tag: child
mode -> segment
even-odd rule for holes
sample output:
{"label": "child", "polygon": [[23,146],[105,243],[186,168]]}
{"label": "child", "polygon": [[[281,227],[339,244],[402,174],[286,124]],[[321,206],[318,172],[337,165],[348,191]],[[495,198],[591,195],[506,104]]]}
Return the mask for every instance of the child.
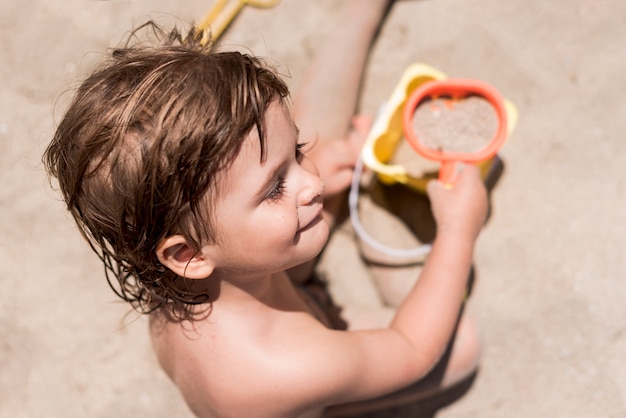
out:
{"label": "child", "polygon": [[[425,377],[441,360],[457,327],[476,240],[486,214],[486,193],[475,167],[466,166],[453,190],[433,181],[428,189],[438,230],[432,251],[418,281],[387,328],[353,331],[333,329],[333,323],[298,284],[310,271],[310,263],[323,249],[330,232],[323,210],[324,193],[338,193],[348,185],[350,166],[356,158],[346,137],[366,52],[387,7],[387,1],[378,0],[365,10],[355,1],[346,2],[346,24],[332,49],[309,85],[316,86],[336,69],[337,97],[347,92],[348,103],[321,102],[318,88],[305,89],[294,104],[297,126],[289,108],[288,89],[276,72],[256,58],[236,52],[217,52],[201,46],[193,33],[184,40],[173,31],[162,46],[130,47],[114,51],[110,62],[100,68],[81,85],[43,158],[49,172],[57,178],[64,198],[81,231],[106,265],[108,279],[123,299],[150,316],[152,342],[161,365],[180,390],[192,411],[200,417],[285,417],[341,414],[341,408],[328,406],[371,399],[396,391]],[[456,383],[474,369],[478,343],[463,320],[456,335],[464,343],[452,348],[442,386]],[[346,57],[337,50],[352,44],[356,58],[342,68],[336,65]],[[320,173],[307,153],[322,163]]]}

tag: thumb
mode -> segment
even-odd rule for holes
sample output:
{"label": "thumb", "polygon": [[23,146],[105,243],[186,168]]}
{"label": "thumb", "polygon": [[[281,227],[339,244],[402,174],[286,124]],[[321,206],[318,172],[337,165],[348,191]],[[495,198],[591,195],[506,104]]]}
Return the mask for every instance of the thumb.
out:
{"label": "thumb", "polygon": [[338,171],[331,176],[325,183],[326,185],[324,194],[329,197],[334,195],[348,188],[352,182],[353,172],[353,168],[345,168]]}
{"label": "thumb", "polygon": [[370,116],[362,114],[353,116],[351,121],[353,129],[357,132],[362,136],[367,136],[368,133],[372,125],[372,119]]}
{"label": "thumb", "polygon": [[348,142],[355,155],[359,154],[364,144],[370,129],[372,125],[371,117],[364,115],[357,115],[352,118],[351,129],[348,135]]}
{"label": "thumb", "polygon": [[427,192],[428,196],[432,198],[437,196],[443,191],[445,191],[445,188],[443,184],[439,180],[433,179],[428,182],[427,187]]}

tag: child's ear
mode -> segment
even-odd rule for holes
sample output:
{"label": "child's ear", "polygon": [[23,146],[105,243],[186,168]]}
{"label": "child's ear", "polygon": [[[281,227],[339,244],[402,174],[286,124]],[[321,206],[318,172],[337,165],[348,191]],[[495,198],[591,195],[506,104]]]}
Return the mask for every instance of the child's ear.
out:
{"label": "child's ear", "polygon": [[180,235],[176,235],[165,238],[157,248],[156,252],[159,262],[179,276],[191,279],[203,279],[209,277],[212,273],[215,267],[213,260],[208,256],[199,251],[197,251],[190,245],[189,245],[184,237]]}

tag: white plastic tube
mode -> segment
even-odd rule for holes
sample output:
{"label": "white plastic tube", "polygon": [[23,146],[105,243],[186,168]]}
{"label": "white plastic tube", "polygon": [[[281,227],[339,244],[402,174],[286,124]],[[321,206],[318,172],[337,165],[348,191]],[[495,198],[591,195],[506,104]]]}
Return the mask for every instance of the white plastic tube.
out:
{"label": "white plastic tube", "polygon": [[349,193],[349,210],[352,226],[359,238],[371,248],[388,256],[400,259],[413,259],[425,256],[431,251],[431,244],[424,244],[414,248],[402,249],[391,247],[381,243],[372,237],[365,229],[360,220],[358,208],[359,190],[363,166],[362,160],[360,156],[356,163]]}

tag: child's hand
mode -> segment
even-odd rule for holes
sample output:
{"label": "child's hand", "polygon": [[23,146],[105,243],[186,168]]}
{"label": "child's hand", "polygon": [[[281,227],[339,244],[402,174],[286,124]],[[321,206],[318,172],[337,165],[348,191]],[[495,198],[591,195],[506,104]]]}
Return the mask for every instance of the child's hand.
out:
{"label": "child's hand", "polygon": [[431,200],[432,209],[437,225],[437,234],[450,232],[462,234],[472,240],[476,238],[486,218],[488,206],[486,189],[481,179],[478,167],[474,165],[464,165],[454,185],[451,189],[446,188],[441,182],[433,180],[428,185],[428,194]]}
{"label": "child's hand", "polygon": [[306,156],[314,162],[325,185],[325,196],[330,197],[345,190],[350,184],[355,165],[364,142],[371,125],[371,118],[364,116],[355,116],[352,121],[352,129],[346,138],[329,141],[319,141],[313,145],[310,151],[306,152]]}

